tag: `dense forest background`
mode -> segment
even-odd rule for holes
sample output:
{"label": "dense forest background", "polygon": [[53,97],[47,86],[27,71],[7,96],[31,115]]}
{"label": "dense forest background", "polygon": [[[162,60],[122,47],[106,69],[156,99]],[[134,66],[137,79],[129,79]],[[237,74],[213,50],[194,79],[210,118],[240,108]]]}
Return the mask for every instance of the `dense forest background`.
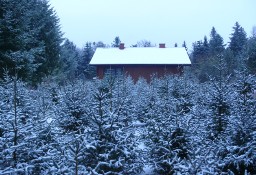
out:
{"label": "dense forest background", "polygon": [[[152,174],[254,174],[256,170],[256,50],[256,27],[252,27],[252,32],[249,36],[237,21],[233,27],[229,42],[225,44],[221,36],[213,26],[209,36],[193,43],[191,50],[187,50],[193,65],[185,69],[182,76],[168,75],[160,79],[153,75],[150,84],[141,78],[137,83],[123,75],[106,77],[102,80],[95,79],[95,68],[88,65],[97,47],[118,47],[121,41],[118,35],[111,44],[106,44],[100,41],[94,42],[85,42],[84,49],[77,48],[73,42],[63,37],[56,13],[45,0],[1,0],[0,9],[0,164],[0,174],[142,174],[149,169]],[[150,47],[155,46],[150,41],[141,40],[130,47]],[[187,48],[185,40],[181,47]],[[178,43],[174,43],[174,47],[178,47]]]}

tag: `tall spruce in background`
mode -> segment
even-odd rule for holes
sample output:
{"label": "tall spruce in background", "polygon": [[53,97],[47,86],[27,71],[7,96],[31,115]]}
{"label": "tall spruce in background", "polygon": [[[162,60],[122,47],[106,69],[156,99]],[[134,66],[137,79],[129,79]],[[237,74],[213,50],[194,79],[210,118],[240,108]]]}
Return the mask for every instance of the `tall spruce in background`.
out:
{"label": "tall spruce in background", "polygon": [[67,39],[66,39],[64,43],[61,47],[60,64],[61,62],[61,74],[64,76],[63,79],[66,78],[64,79],[72,80],[77,77],[78,73],[78,61],[80,60],[80,56],[79,51],[73,42],[72,42]]}
{"label": "tall spruce in background", "polygon": [[[96,73],[95,67],[89,65],[90,62],[95,52],[95,49],[98,47],[101,47],[102,45],[102,43],[104,48],[104,44],[103,43],[99,42],[96,44],[96,42],[93,46],[91,42],[86,42],[86,43],[82,51],[82,55],[79,61],[78,70],[78,74],[81,75],[82,75],[86,78],[91,78],[95,76],[95,71]],[[99,43],[99,46],[98,45]]]}
{"label": "tall spruce in background", "polygon": [[247,65],[250,72],[256,74],[256,27],[255,30],[255,35],[254,33],[252,37],[248,39],[247,46],[247,52],[248,56]]}
{"label": "tall spruce in background", "polygon": [[[24,80],[34,83],[41,81],[43,77],[49,75],[57,68],[59,63],[60,45],[62,41],[62,36],[59,25],[59,21],[54,11],[49,6],[47,1],[27,0],[16,1],[14,0],[2,0],[0,7],[0,64],[1,68],[7,68],[12,76],[16,73]],[[3,78],[4,71],[0,69],[0,77]]]}
{"label": "tall spruce in background", "polygon": [[215,28],[216,27],[212,27],[212,29],[210,35],[209,45],[210,51],[211,56],[216,56],[216,55],[221,53],[225,50],[224,46],[223,39],[217,32]]}
{"label": "tall spruce in background", "polygon": [[242,53],[245,48],[245,47],[247,40],[246,33],[243,28],[242,28],[238,22],[236,22],[234,27],[233,28],[233,33],[231,35],[230,40],[229,47],[233,52],[235,56],[239,56],[241,53],[242,55]]}
{"label": "tall spruce in background", "polygon": [[40,12],[38,17],[40,17],[40,21],[43,25],[38,29],[41,29],[39,34],[38,41],[40,42],[44,41],[44,60],[41,64],[39,68],[37,70],[38,75],[35,75],[37,80],[39,74],[39,78],[52,74],[59,66],[60,53],[61,49],[60,45],[63,40],[62,38],[62,34],[60,30],[59,21],[54,10],[50,8],[50,5],[48,5],[47,1],[43,0],[45,1],[35,1],[38,2],[38,7]]}

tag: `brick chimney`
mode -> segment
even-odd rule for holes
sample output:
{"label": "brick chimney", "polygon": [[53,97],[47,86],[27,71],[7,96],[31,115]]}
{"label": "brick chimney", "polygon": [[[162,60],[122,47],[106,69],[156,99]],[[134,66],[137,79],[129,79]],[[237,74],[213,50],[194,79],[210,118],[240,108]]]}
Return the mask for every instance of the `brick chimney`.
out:
{"label": "brick chimney", "polygon": [[121,50],[122,50],[126,47],[124,47],[124,43],[120,43],[119,48]]}
{"label": "brick chimney", "polygon": [[159,48],[165,48],[165,43],[160,43],[159,46]]}

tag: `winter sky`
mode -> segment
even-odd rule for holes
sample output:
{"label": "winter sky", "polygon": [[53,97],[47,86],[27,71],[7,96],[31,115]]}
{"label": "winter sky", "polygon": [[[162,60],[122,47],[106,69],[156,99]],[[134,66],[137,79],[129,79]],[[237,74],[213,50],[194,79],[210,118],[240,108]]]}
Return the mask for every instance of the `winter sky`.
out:
{"label": "winter sky", "polygon": [[247,36],[251,36],[252,27],[256,25],[256,0],[49,0],[49,2],[55,10],[59,18],[64,36],[74,42],[80,48],[84,46],[87,41],[102,41],[106,44],[111,44],[115,37],[119,36],[121,40],[127,47],[137,43],[137,41],[144,40],[149,40],[152,44],[166,43],[167,47],[173,47],[176,41],[180,47],[185,39],[188,47],[191,48],[192,43],[198,40],[202,40],[205,35],[209,38],[211,28],[214,26],[219,34],[223,37],[225,43],[229,42],[229,38],[236,20],[245,29]]}

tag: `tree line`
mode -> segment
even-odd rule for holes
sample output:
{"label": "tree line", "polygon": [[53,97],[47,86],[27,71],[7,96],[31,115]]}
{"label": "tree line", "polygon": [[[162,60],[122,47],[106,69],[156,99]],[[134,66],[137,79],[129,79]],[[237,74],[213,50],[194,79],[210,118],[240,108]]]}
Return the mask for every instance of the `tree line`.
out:
{"label": "tree line", "polygon": [[195,72],[198,76],[201,81],[207,81],[209,76],[214,76],[215,74],[213,68],[216,63],[218,56],[222,56],[226,65],[227,69],[227,74],[234,74],[235,70],[243,69],[245,66],[253,74],[255,74],[256,68],[256,61],[255,63],[256,57],[255,51],[256,45],[255,28],[253,28],[252,36],[248,38],[246,33],[240,24],[236,22],[233,28],[233,33],[231,33],[230,41],[227,46],[224,44],[223,39],[217,32],[215,28],[213,27],[210,33],[210,37],[209,42],[206,35],[203,40],[193,43],[193,49],[190,55]]}

